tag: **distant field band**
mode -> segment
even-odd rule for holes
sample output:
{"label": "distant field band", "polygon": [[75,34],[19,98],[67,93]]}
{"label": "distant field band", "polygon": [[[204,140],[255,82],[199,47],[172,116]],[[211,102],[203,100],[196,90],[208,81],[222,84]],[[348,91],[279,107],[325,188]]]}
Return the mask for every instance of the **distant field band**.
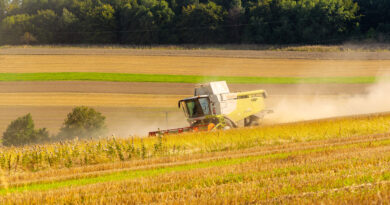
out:
{"label": "distant field band", "polygon": [[237,76],[272,77],[329,77],[340,76],[344,77],[353,76],[376,76],[390,71],[390,60],[327,60],[261,59],[239,58],[205,57],[160,56],[137,56],[115,55],[0,55],[0,73],[20,73],[43,72],[94,72],[148,74],[194,75],[207,76]]}
{"label": "distant field band", "polygon": [[78,106],[80,105],[97,106],[134,107],[150,107],[167,108],[176,107],[178,100],[185,97],[184,95],[160,95],[138,94],[119,94],[97,93],[0,93],[0,105],[36,106]]}

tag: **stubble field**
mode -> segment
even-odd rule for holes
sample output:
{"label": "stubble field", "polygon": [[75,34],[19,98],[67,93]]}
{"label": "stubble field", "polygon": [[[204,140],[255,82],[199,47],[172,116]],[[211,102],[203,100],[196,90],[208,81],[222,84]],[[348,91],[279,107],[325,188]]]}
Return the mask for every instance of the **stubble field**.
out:
{"label": "stubble field", "polygon": [[385,203],[390,199],[389,185],[390,181],[389,152],[390,139],[389,134],[390,117],[388,113],[330,119],[205,133],[193,133],[144,139],[134,138],[112,138],[89,141],[76,141],[46,145],[2,149],[0,155],[1,176],[0,200],[1,204],[22,204],[27,201],[31,204],[53,203],[60,204],[100,204],[115,203],[138,204],[142,203],[173,204],[243,204],[254,204],[265,203],[269,204],[292,203],[306,204]]}

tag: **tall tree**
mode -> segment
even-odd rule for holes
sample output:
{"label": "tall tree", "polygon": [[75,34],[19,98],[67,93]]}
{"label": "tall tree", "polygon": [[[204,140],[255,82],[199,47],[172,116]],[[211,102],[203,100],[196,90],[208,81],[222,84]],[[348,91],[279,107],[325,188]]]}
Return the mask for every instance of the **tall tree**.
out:
{"label": "tall tree", "polygon": [[103,4],[87,10],[85,14],[85,21],[83,22],[84,42],[91,43],[116,43],[116,32],[117,28],[116,21],[114,16],[115,10],[111,5],[107,4]]}
{"label": "tall tree", "polygon": [[390,32],[390,1],[386,0],[356,0],[356,1],[360,7],[360,13],[362,16],[360,24],[361,26],[361,30],[362,32],[366,32],[371,29],[376,30],[380,32],[386,32],[386,33]]}
{"label": "tall tree", "polygon": [[170,26],[174,16],[173,11],[169,7],[167,2],[163,0],[159,1],[143,1],[139,4],[128,4],[121,12],[121,43],[142,44],[161,43],[168,40],[171,36],[170,30],[168,26]]}
{"label": "tall tree", "polygon": [[225,27],[224,32],[226,35],[226,41],[224,42],[233,43],[241,43],[242,41],[244,26],[247,22],[246,22],[244,17],[245,11],[242,7],[242,5],[241,0],[231,0],[233,1],[229,1],[229,5],[227,14],[225,17],[224,22],[226,26]]}
{"label": "tall tree", "polygon": [[97,137],[105,133],[106,131],[105,117],[101,113],[96,111],[95,109],[83,106],[75,107],[72,112],[68,114],[58,135],[58,139],[72,139],[76,137],[83,138],[90,138]]}
{"label": "tall tree", "polygon": [[182,15],[180,18],[179,26],[178,28],[181,34],[181,41],[185,43],[216,43],[224,41],[223,26],[223,22],[224,16],[228,13],[221,7],[212,2],[207,3],[209,4],[190,5],[183,8]]}
{"label": "tall tree", "polygon": [[[249,11],[249,25],[247,29],[248,38],[254,42],[258,43],[335,43],[342,40],[349,35],[347,33],[356,28],[358,5],[351,0],[300,0],[296,1],[290,0],[260,0],[256,5],[251,7]],[[329,39],[335,40],[334,42],[330,42]]]}
{"label": "tall tree", "polygon": [[3,20],[6,15],[7,10],[8,6],[8,0],[0,0],[0,22]]}
{"label": "tall tree", "polygon": [[20,15],[15,15],[6,17],[2,22],[1,29],[3,35],[2,42],[5,44],[21,44],[26,33],[30,33],[31,35],[32,30],[32,26],[30,22],[31,18],[31,16],[27,14],[18,14]]}
{"label": "tall tree", "polygon": [[72,12],[65,8],[63,8],[61,17],[59,19],[58,27],[58,31],[56,35],[57,43],[82,43],[81,39],[79,38],[79,34],[78,32],[82,30],[81,27],[79,18],[74,14]]}
{"label": "tall tree", "polygon": [[49,134],[45,128],[35,130],[34,122],[33,122],[31,114],[27,114],[26,116],[20,117],[13,121],[11,123],[3,134],[2,142],[4,146],[19,146],[28,144],[33,143],[38,143],[45,142],[49,140]]}
{"label": "tall tree", "polygon": [[57,36],[59,24],[59,18],[56,13],[52,10],[38,10],[37,14],[32,17],[30,21],[31,22],[34,29],[33,33],[34,35],[40,43],[48,44],[52,44],[57,42],[56,36]]}

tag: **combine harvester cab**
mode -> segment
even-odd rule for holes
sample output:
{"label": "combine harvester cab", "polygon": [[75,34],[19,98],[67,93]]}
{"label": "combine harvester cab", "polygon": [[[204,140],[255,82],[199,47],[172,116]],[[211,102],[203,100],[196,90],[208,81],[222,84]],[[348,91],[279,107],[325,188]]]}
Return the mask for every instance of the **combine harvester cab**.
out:
{"label": "combine harvester cab", "polygon": [[273,111],[266,110],[264,100],[267,96],[266,90],[258,90],[245,92],[231,93],[225,81],[220,81],[201,84],[198,84],[195,88],[194,96],[180,100],[178,103],[178,107],[182,109],[191,127],[166,130],[162,130],[154,132],[150,132],[148,136],[155,136],[159,134],[179,133],[193,131],[209,131],[215,129],[227,129],[231,128],[258,125],[260,119],[264,117],[264,115]]}

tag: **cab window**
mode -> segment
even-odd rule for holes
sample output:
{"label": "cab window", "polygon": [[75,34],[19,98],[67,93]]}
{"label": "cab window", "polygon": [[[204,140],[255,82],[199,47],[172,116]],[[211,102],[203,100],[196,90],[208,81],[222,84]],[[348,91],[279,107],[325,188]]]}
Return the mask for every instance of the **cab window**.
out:
{"label": "cab window", "polygon": [[199,99],[195,99],[187,100],[185,102],[185,106],[183,106],[184,109],[189,118],[195,117],[198,117],[206,115],[210,115],[209,99],[207,98],[197,98]]}
{"label": "cab window", "polygon": [[210,99],[204,98],[200,98],[198,99],[203,111],[203,114],[206,115],[210,115],[209,100]]}

